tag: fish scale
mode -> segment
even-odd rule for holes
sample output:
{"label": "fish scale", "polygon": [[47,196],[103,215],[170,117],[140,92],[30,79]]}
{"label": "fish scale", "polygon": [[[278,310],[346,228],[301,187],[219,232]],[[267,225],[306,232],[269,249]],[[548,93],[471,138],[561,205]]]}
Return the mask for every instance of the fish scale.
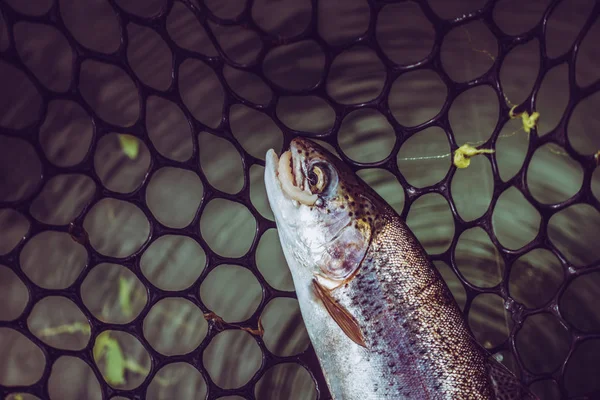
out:
{"label": "fish scale", "polygon": [[[485,367],[486,360],[464,326],[460,311],[438,272],[423,255],[423,250],[400,220],[394,216],[384,215],[379,225],[381,230],[375,232],[368,252],[355,279],[331,294],[337,301],[356,317],[372,352],[372,363],[380,365],[382,370],[387,370],[374,398],[456,398],[493,399],[492,386]],[[468,366],[468,368],[454,368],[455,364]]]}

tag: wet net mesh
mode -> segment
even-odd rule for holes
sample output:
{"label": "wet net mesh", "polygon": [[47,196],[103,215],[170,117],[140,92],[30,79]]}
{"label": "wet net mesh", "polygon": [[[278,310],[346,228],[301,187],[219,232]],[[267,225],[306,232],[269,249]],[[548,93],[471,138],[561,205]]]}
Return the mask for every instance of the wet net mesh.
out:
{"label": "wet net mesh", "polygon": [[[496,1],[489,1],[481,9],[450,20],[441,19],[425,0],[416,2],[436,32],[431,53],[418,63],[402,66],[393,62],[379,44],[375,29],[379,13],[388,2],[369,0],[370,18],[367,31],[350,43],[332,47],[318,34],[317,0],[313,0],[309,23],[303,32],[293,37],[282,37],[265,32],[254,20],[251,12],[253,1],[248,1],[241,13],[231,20],[216,17],[203,3],[183,2],[206,31],[218,55],[210,57],[178,46],[167,33],[166,20],[175,2],[170,0],[157,15],[145,18],[129,12],[113,0],[106,0],[117,14],[121,27],[131,22],[154,29],[168,45],[173,55],[172,76],[176,82],[181,64],[188,58],[199,60],[215,73],[225,92],[222,119],[214,126],[201,122],[188,110],[176,83],[162,90],[153,89],[142,82],[127,60],[128,35],[122,30],[119,50],[109,55],[94,51],[79,44],[63,21],[57,0],[42,16],[29,16],[0,1],[0,7],[9,39],[9,46],[0,53],[2,61],[24,72],[42,95],[40,122],[20,129],[1,128],[1,135],[23,139],[33,146],[42,163],[42,179],[31,194],[20,200],[0,202],[0,208],[15,210],[27,218],[30,226],[23,239],[6,254],[0,256],[0,264],[7,266],[24,282],[29,293],[29,301],[18,318],[0,322],[0,327],[18,331],[41,349],[46,360],[40,380],[30,386],[0,386],[0,395],[4,398],[16,393],[27,393],[44,399],[49,398],[49,379],[54,362],[63,355],[76,356],[90,366],[101,385],[102,397],[144,398],[157,371],[170,363],[187,362],[199,371],[207,386],[207,399],[236,394],[248,399],[256,399],[255,385],[271,367],[284,363],[295,363],[307,369],[316,386],[317,399],[331,398],[311,346],[297,355],[281,357],[269,351],[260,333],[259,318],[267,303],[275,297],[294,297],[293,292],[278,290],[269,285],[257,268],[255,256],[260,237],[268,230],[275,227],[274,222],[260,214],[250,198],[249,171],[254,164],[264,166],[264,161],[248,153],[231,132],[228,111],[234,104],[242,104],[267,114],[282,131],[284,149],[296,135],[316,137],[332,145],[346,162],[358,170],[375,167],[382,168],[395,175],[403,188],[405,201],[401,216],[407,217],[411,206],[419,197],[429,193],[438,193],[448,200],[456,231],[448,250],[432,256],[433,260],[446,262],[457,274],[465,288],[466,296],[464,311],[466,316],[475,297],[483,293],[499,294],[512,317],[512,328],[507,339],[490,351],[513,353],[524,383],[530,385],[540,380],[554,381],[563,397],[568,397],[564,379],[565,368],[576,347],[587,341],[600,338],[600,332],[581,331],[564,319],[559,308],[559,302],[569,283],[580,276],[600,269],[598,264],[574,266],[548,237],[548,225],[551,217],[573,204],[587,204],[600,212],[600,204],[592,192],[592,175],[599,162],[598,156],[579,154],[568,140],[565,127],[577,104],[600,90],[600,80],[581,88],[576,82],[574,69],[579,46],[600,14],[600,2],[595,5],[570,49],[560,57],[551,58],[542,49],[540,70],[532,91],[515,112],[536,110],[536,95],[546,72],[560,64],[568,65],[569,102],[557,128],[542,136],[532,129],[524,163],[517,174],[506,182],[500,178],[495,154],[480,155],[490,160],[493,174],[493,193],[491,203],[483,216],[472,221],[462,219],[453,201],[450,188],[456,169],[453,165],[440,183],[422,188],[413,187],[399,170],[396,160],[401,146],[416,133],[433,126],[444,129],[453,152],[461,145],[454,136],[448,114],[451,103],[463,92],[477,86],[490,86],[499,98],[500,118],[492,135],[481,147],[494,149],[502,128],[509,120],[510,105],[506,101],[500,82],[500,64],[514,47],[536,39],[544,44],[547,20],[560,2],[552,1],[537,24],[523,35],[509,36],[500,29],[492,17]],[[146,178],[164,166],[186,169],[198,175],[205,190],[191,224],[179,229],[166,227],[154,216],[146,202],[148,179],[135,191],[125,194],[106,189],[94,168],[92,153],[103,136],[111,132],[133,135],[147,146],[151,158]],[[194,133],[209,132],[230,142],[242,156],[245,183],[239,193],[231,194],[214,188],[199,164],[199,144],[194,138],[192,156],[186,161],[175,161],[162,155],[149,138],[145,103],[150,95],[158,95],[170,100],[182,109]],[[124,324],[104,323],[87,309],[82,299],[82,282],[95,266],[104,262],[118,263],[130,269],[145,286],[148,300],[135,320]],[[51,25],[62,33],[75,53],[72,84],[63,94],[47,89],[23,62],[14,45],[13,28],[20,20]],[[45,289],[36,285],[22,270],[19,255],[29,240],[44,231],[66,232],[88,252],[87,267],[67,289]],[[121,67],[135,83],[142,104],[137,122],[130,126],[108,123],[87,103],[78,88],[82,60],[94,60]],[[185,355],[165,356],[154,349],[143,334],[143,320],[158,301],[171,297],[185,298],[201,310],[208,322],[207,334],[197,348]],[[183,235],[195,239],[206,253],[206,269],[191,287],[177,292],[158,289],[142,273],[140,265],[142,254],[154,241],[167,234]],[[125,201],[138,207],[149,221],[149,238],[129,256],[108,257],[97,250],[85,230],[84,221],[88,212],[105,197]],[[76,102],[93,118],[94,133],[88,154],[79,164],[66,167],[57,166],[46,157],[38,134],[50,100],[63,99]],[[198,293],[201,284],[211,270],[222,264],[240,265],[251,271],[261,284],[263,294],[261,302],[250,318],[238,324],[225,323],[204,304]],[[357,105],[341,105],[326,90],[326,80],[335,57],[358,43],[372,49],[384,65],[387,75],[380,94],[373,100]],[[498,43],[497,56],[491,68],[478,78],[464,83],[454,82],[443,68],[440,50],[445,37],[453,28],[480,20],[495,37]],[[243,386],[233,389],[220,388],[203,364],[203,354],[215,336],[224,331],[242,329],[251,334],[262,352],[262,362],[257,372]],[[583,169],[583,184],[577,193],[566,201],[549,205],[540,203],[529,191],[526,173],[535,150],[549,143],[560,145]],[[63,350],[52,347],[31,332],[26,321],[36,303],[47,296],[63,296],[73,301],[85,315],[90,325],[90,340],[83,350]],[[439,113],[428,121],[415,127],[401,126],[390,110],[388,98],[392,86],[398,77],[415,70],[431,70],[437,72],[447,89],[447,97]],[[243,204],[257,221],[256,233],[248,252],[240,257],[224,257],[213,250],[201,234],[200,219],[208,203],[214,199],[224,199]],[[149,373],[138,387],[128,390],[108,384],[94,358],[93,347],[103,331],[125,331],[138,339],[150,356]],[[568,333],[570,348],[560,367],[550,373],[534,373],[528,370],[519,355],[515,338],[527,317],[542,312],[553,314]],[[565,278],[554,296],[540,308],[528,308],[513,299],[509,290],[509,277],[514,260],[536,248],[547,249],[559,259]],[[394,129],[396,140],[390,155],[378,163],[362,164],[349,158],[338,143],[338,132],[345,116],[360,108],[377,109]],[[324,52],[324,69],[317,85],[307,90],[290,90],[273,83],[264,73],[263,62],[271,50],[306,40],[312,39]],[[46,183],[57,175],[72,173],[88,175],[99,188],[71,222],[52,226],[37,220],[31,211],[31,205]],[[501,283],[492,287],[480,288],[467,281],[459,271],[454,254],[460,234],[472,227],[480,227],[488,233],[506,266]],[[497,238],[492,225],[492,212],[500,195],[511,186],[516,187],[541,215],[540,231],[533,240],[518,250],[506,249]],[[291,129],[278,118],[276,104],[278,96],[308,94],[324,99],[335,113],[334,127],[319,135]],[[258,34],[262,46],[255,61],[246,63],[231,59],[213,34],[214,26],[241,26]],[[269,86],[275,97],[266,104],[256,104],[231,89],[223,73],[225,65],[255,74]],[[598,399],[599,392],[588,397]]]}

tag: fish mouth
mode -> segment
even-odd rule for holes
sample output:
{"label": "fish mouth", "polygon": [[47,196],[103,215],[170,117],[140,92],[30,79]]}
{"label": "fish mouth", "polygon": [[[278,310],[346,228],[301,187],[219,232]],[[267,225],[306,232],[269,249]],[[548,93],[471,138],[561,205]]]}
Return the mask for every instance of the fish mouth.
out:
{"label": "fish mouth", "polygon": [[310,206],[314,205],[318,197],[316,194],[312,194],[309,190],[304,190],[298,185],[302,185],[303,180],[302,165],[302,161],[299,155],[294,140],[290,146],[290,150],[284,151],[279,158],[274,150],[270,149],[267,153],[266,162],[271,178],[277,182],[279,188],[288,199],[297,201],[302,204]]}

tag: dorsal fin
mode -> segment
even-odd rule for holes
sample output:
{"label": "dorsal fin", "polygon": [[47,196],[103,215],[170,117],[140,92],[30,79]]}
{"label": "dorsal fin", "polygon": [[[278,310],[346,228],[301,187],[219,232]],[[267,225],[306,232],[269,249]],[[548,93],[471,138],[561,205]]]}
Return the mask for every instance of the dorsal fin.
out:
{"label": "dorsal fin", "polygon": [[364,337],[356,319],[341,305],[330,295],[330,290],[324,287],[315,279],[313,279],[313,288],[314,286],[316,296],[321,300],[329,314],[347,336],[354,342],[362,347],[366,347],[366,345]]}

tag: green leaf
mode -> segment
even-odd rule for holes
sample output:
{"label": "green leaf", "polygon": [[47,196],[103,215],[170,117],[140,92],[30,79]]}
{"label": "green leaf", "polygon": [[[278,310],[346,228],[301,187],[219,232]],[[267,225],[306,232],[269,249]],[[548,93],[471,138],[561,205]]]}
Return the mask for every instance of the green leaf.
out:
{"label": "green leaf", "polygon": [[117,341],[113,339],[113,343],[107,348],[106,357],[106,368],[103,374],[107,382],[112,385],[121,385],[125,383],[125,362],[123,354],[121,349]]}
{"label": "green leaf", "polygon": [[135,373],[142,375],[148,375],[149,373],[149,369],[144,367],[139,364],[134,360],[128,359],[125,360],[124,368],[128,370]]}
{"label": "green leaf", "polygon": [[132,312],[131,303],[130,301],[132,288],[133,286],[133,281],[128,280],[121,276],[119,279],[119,302],[122,313],[127,317],[131,316]]}
{"label": "green leaf", "polygon": [[100,333],[96,339],[93,349],[93,356],[96,363],[100,361],[104,354],[106,345],[106,342],[110,339],[108,331],[103,331],[105,332]]}
{"label": "green leaf", "polygon": [[139,142],[137,138],[131,135],[125,134],[120,134],[118,135],[121,148],[126,156],[127,155],[130,159],[135,160],[139,153]]}
{"label": "green leaf", "polygon": [[105,367],[102,374],[107,383],[114,386],[125,384],[125,361],[123,353],[117,340],[110,337],[109,331],[105,331],[98,336],[95,342],[93,350],[93,356],[97,365],[104,356],[105,360]]}

